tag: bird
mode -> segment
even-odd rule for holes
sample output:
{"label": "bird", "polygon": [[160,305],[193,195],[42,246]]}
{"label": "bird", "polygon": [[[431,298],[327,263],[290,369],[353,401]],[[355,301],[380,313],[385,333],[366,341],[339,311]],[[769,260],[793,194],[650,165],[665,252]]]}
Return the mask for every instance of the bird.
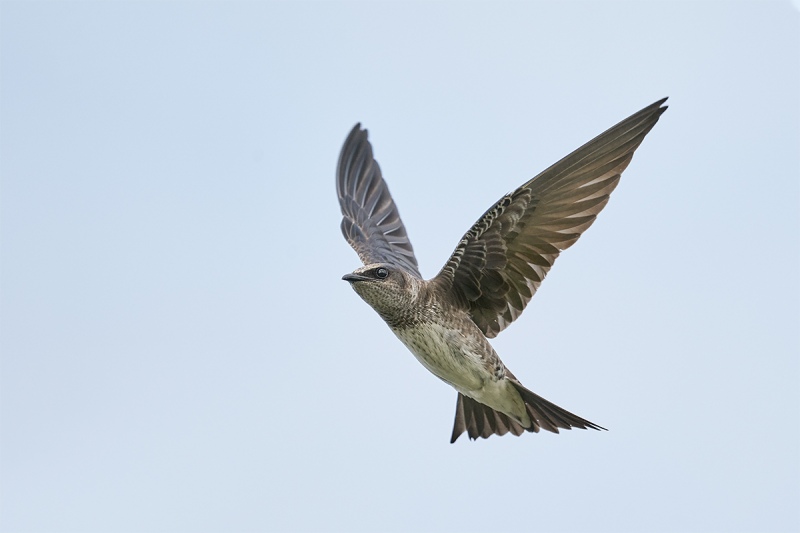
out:
{"label": "bird", "polygon": [[372,150],[367,131],[358,122],[346,137],[337,163],[336,186],[342,216],[341,231],[364,265],[342,277],[380,316],[399,339],[426,369],[458,391],[451,444],[466,431],[470,440],[513,434],[575,428],[601,430],[605,428],[567,411],[526,388],[504,364],[489,341],[520,316],[561,252],[573,245],[592,224],[605,205],[636,150],[667,108],[665,97],[626,118],[495,202],[461,238],[450,257],[435,277],[423,280],[408,234]]}

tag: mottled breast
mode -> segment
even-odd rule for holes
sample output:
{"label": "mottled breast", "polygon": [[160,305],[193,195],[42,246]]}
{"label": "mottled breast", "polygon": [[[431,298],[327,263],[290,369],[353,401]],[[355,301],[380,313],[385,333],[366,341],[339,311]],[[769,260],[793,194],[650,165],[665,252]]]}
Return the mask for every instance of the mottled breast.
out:
{"label": "mottled breast", "polygon": [[[487,361],[496,355],[484,339],[477,339],[456,328],[433,322],[422,322],[403,328],[391,328],[397,336],[429,371],[458,390],[469,391],[482,388],[486,382],[494,377],[487,369]],[[486,354],[486,347],[492,352]]]}

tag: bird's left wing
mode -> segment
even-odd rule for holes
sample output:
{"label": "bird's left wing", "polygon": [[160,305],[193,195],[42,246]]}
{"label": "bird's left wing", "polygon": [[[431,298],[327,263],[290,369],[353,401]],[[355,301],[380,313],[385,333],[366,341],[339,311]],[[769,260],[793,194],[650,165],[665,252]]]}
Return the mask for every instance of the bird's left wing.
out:
{"label": "bird's left wing", "polygon": [[402,267],[417,277],[421,277],[413,250],[397,208],[384,181],[378,164],[373,157],[367,131],[361,129],[360,124],[356,124],[348,136],[341,150],[337,171],[337,191],[342,214],[341,229],[344,236],[357,253],[364,264],[379,263],[388,263]]}
{"label": "bird's left wing", "polygon": [[432,282],[435,289],[467,310],[475,324],[490,338],[494,337],[520,315],[561,252],[572,245],[593,222],[606,203],[637,148],[665,110],[663,99],[641,110],[600,135],[501,199],[486,212],[462,238],[449,260]]}

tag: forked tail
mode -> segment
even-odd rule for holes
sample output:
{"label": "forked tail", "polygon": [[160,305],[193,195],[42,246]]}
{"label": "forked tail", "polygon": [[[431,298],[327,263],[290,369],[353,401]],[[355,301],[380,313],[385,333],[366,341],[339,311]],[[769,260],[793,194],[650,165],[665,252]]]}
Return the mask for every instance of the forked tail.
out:
{"label": "forked tail", "polygon": [[494,434],[502,436],[509,432],[519,437],[524,431],[538,432],[541,428],[559,434],[559,428],[566,429],[578,428],[585,429],[606,430],[604,428],[569,412],[561,408],[530,391],[515,380],[511,380],[524,402],[532,423],[530,427],[523,427],[521,423],[504,414],[493,409],[465,395],[458,393],[455,419],[451,442],[452,444],[465,430],[470,439],[475,441],[478,437],[487,438]]}

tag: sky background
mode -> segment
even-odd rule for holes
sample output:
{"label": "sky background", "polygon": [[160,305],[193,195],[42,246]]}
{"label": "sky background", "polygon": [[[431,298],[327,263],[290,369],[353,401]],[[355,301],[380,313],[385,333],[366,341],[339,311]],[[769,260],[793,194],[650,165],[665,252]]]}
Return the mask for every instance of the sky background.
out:
{"label": "sky background", "polygon": [[[790,2],[417,3],[317,2],[1,2],[0,11],[0,528],[3,532],[516,531],[737,531],[786,532],[800,529],[800,9]],[[531,390],[610,430],[531,434],[449,444],[457,394],[425,370],[341,277],[360,263],[340,234],[334,177],[339,148],[354,122],[363,122],[413,242],[424,277],[435,276],[464,232],[498,198],[615,123],[665,95],[671,106],[645,140],[598,221],[557,263],[522,317],[492,342],[508,366]]]}

